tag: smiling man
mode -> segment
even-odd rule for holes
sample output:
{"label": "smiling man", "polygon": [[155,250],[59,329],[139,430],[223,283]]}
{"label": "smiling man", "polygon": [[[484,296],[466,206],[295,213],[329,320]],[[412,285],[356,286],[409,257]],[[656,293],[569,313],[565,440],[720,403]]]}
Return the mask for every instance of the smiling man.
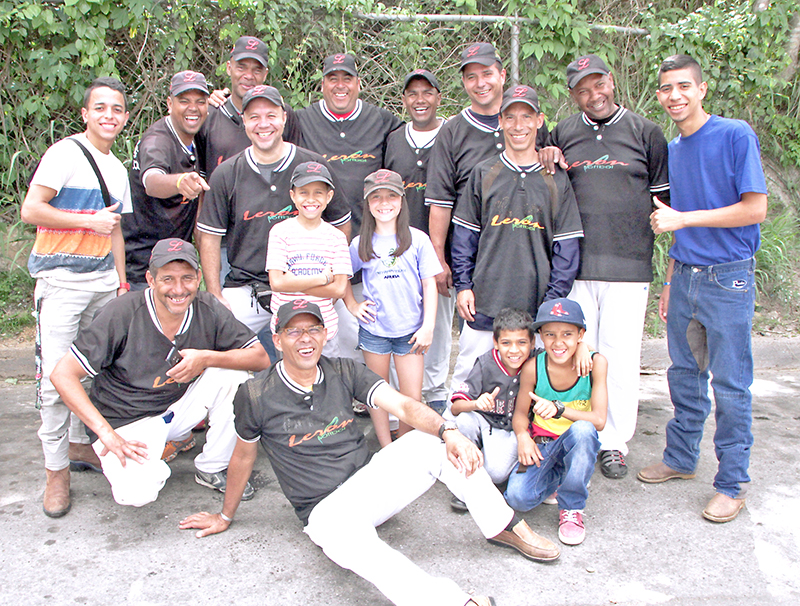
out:
{"label": "smiling man", "polygon": [[50,374],[78,334],[105,303],[130,289],[126,279],[124,245],[120,224],[120,213],[132,210],[126,169],[111,152],[111,146],[128,121],[127,101],[124,87],[118,79],[103,77],[95,80],[86,90],[81,115],[86,127],[85,132],[62,140],[48,149],[37,168],[21,208],[21,219],[38,227],[28,266],[31,276],[37,279],[34,295],[37,324],[37,404],[42,422],[39,434],[43,446],[47,480],[43,504],[44,513],[51,517],[63,517],[70,509],[70,470],[99,469],[99,461],[91,449],[83,424],[73,418],[50,381]]}
{"label": "smiling man", "polygon": [[615,99],[614,77],[604,61],[596,55],[584,55],[570,63],[566,73],[570,96],[581,111],[562,120],[550,133],[549,144],[559,148],[566,159],[561,168],[566,168],[578,203],[585,236],[581,241],[580,270],[568,298],[578,302],[586,318],[586,341],[601,351],[608,361],[608,417],[601,434],[600,469],[604,476],[618,480],[627,474],[625,458],[628,452],[627,442],[633,437],[637,421],[639,393],[639,360],[649,287],[652,277],[653,233],[649,226],[649,216],[653,208],[652,196],[658,196],[665,204],[670,200],[666,140],[659,126],[618,104]]}
{"label": "smiling man", "polygon": [[[260,441],[267,453],[283,491],[305,527],[304,531],[334,562],[373,583],[392,603],[404,606],[490,606],[489,597],[471,597],[450,580],[429,575],[380,539],[375,529],[427,491],[438,479],[467,504],[482,534],[492,543],[514,548],[533,561],[553,561],[560,556],[555,544],[535,534],[507,505],[482,467],[482,454],[455,427],[426,406],[392,389],[385,381],[364,366],[348,359],[321,357],[327,334],[319,307],[305,300],[289,301],[279,309],[274,343],[284,356],[268,373],[262,373],[239,389],[234,402],[238,440],[230,466],[230,487],[219,515],[201,511],[181,521],[180,528],[198,528],[197,537],[225,531],[231,523],[239,503],[239,494],[254,465]],[[355,423],[350,404],[353,397],[387,411],[416,428],[377,453],[371,460],[365,437]]]}
{"label": "smiling man", "polygon": [[[306,162],[316,162],[327,166],[324,159],[318,154],[284,141],[282,137],[286,116],[284,100],[275,87],[260,85],[249,89],[242,101],[242,115],[247,136],[252,145],[223,163],[215,171],[198,220],[198,230],[202,233],[200,253],[206,278],[206,289],[231,310],[237,318],[257,333],[269,324],[272,316],[269,310],[269,300],[258,294],[270,291],[266,263],[269,234],[273,226],[298,214],[290,196],[292,173],[297,166]],[[328,222],[349,235],[350,210],[340,191],[333,174],[334,190],[332,199],[321,215]],[[223,236],[227,237],[230,268],[223,285],[219,281],[220,245]]]}
{"label": "smiling man", "polygon": [[199,164],[193,138],[205,121],[208,109],[208,87],[203,73],[184,71],[172,76],[167,106],[169,115],[161,119],[147,129],[136,147],[129,175],[133,201],[133,213],[123,220],[128,278],[134,291],[148,287],[145,278],[150,252],[157,241],[166,238],[192,239],[200,195],[209,189]]}
{"label": "smiling man", "polygon": [[[477,357],[493,348],[492,327],[494,319],[501,310],[508,307],[523,310],[534,316],[543,300],[564,297],[571,289],[579,265],[579,239],[583,233],[573,190],[565,173],[559,170],[554,176],[546,173],[540,163],[536,146],[537,133],[544,120],[536,92],[528,86],[517,86],[504,93],[500,110],[500,122],[505,140],[504,152],[477,165],[455,210],[452,251],[453,279],[457,295],[457,310],[466,323],[462,330],[456,368],[471,369]],[[453,391],[465,391],[465,387],[454,371]]]}
{"label": "smiling man", "polygon": [[[259,371],[269,367],[269,358],[253,333],[233,317],[212,295],[198,290],[202,277],[195,248],[181,239],[165,239],[154,246],[146,275],[148,289],[113,300],[99,312],[52,372],[52,382],[66,404],[92,431],[94,451],[99,455],[103,472],[110,484],[115,501],[123,505],[141,506],[155,500],[170,474],[170,467],[160,459],[167,441],[182,437],[207,415],[209,420],[206,444],[195,460],[197,483],[225,492],[226,472],[235,442],[232,401],[236,389],[247,377],[246,370]],[[80,380],[88,376],[93,378],[90,396],[86,394]],[[247,484],[244,499],[252,498],[254,490]]]}
{"label": "smiling man", "polygon": [[[437,78],[428,70],[416,69],[405,76],[402,97],[403,104],[411,120],[405,127],[395,130],[388,138],[386,152],[385,167],[402,175],[409,212],[410,225],[429,234],[429,210],[425,203],[425,197],[429,156],[445,120],[436,114],[441,101],[440,85]],[[433,341],[425,356],[425,370],[423,384],[423,396],[428,404],[441,414],[444,410],[448,391],[446,384],[452,339],[450,334],[455,301],[453,297],[439,294]]]}
{"label": "smiling man", "polygon": [[672,208],[658,202],[650,220],[654,233],[675,232],[665,284],[659,303],[659,314],[667,323],[668,344],[671,363],[667,376],[675,415],[666,426],[666,445],[662,461],[639,471],[638,479],[649,484],[695,477],[704,423],[711,410],[708,386],[710,381],[714,394],[716,428],[714,439],[718,468],[713,485],[716,492],[701,515],[717,524],[733,520],[745,505],[751,445],[753,363],[751,337],[755,292],[755,254],[760,244],[760,224],[767,215],[767,192],[757,135],[746,122],[707,114],[702,105],[708,89],[698,62],[685,54],[666,58],[659,70],[658,100],[677,127],[680,135],[669,143],[669,168]]}

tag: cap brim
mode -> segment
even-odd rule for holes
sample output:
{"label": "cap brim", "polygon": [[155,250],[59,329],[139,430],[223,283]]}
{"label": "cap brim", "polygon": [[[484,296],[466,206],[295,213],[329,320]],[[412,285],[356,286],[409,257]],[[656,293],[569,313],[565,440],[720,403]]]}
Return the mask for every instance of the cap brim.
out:
{"label": "cap brim", "polygon": [[405,191],[392,184],[382,183],[381,184],[377,184],[366,190],[364,194],[364,199],[367,199],[370,194],[380,189],[387,189],[401,196],[405,196]]}
{"label": "cap brim", "polygon": [[581,71],[580,73],[574,74],[568,79],[568,88],[571,89],[575,87],[582,79],[589,75],[596,74],[600,74],[605,75],[611,72],[609,72],[597,67],[593,68],[590,68],[585,71]]}
{"label": "cap brim", "polygon": [[264,59],[263,57],[255,53],[246,52],[242,52],[231,56],[231,60],[235,60],[234,61],[246,58],[250,58],[256,60],[260,63],[265,67],[268,67],[268,63]]}
{"label": "cap brim", "polygon": [[291,187],[301,187],[310,183],[315,182],[322,182],[327,184],[331,189],[335,189],[334,185],[327,177],[319,175],[303,175],[292,181]]}
{"label": "cap brim", "polygon": [[514,104],[519,103],[527,104],[529,106],[537,113],[541,113],[541,109],[536,105],[532,102],[526,99],[520,98],[514,98],[510,101],[502,104],[500,109],[500,113],[504,112],[507,108]]}
{"label": "cap brim", "polygon": [[172,96],[176,96],[190,90],[198,90],[202,92],[207,95],[209,95],[209,91],[207,87],[192,83],[183,83],[178,86],[170,93]]}
{"label": "cap brim", "polygon": [[586,330],[586,325],[579,323],[570,321],[563,319],[553,319],[551,320],[534,322],[531,329],[535,332],[539,330],[543,326],[550,323],[563,323],[570,324],[582,329]]}
{"label": "cap brim", "polygon": [[502,66],[501,62],[497,58],[483,57],[473,57],[461,62],[460,70],[470,64],[477,63],[486,66],[491,66],[498,63]]}
{"label": "cap brim", "polygon": [[336,71],[342,71],[351,75],[355,77],[359,77],[357,72],[349,67],[338,65],[324,71],[323,72],[323,77],[327,75]]}

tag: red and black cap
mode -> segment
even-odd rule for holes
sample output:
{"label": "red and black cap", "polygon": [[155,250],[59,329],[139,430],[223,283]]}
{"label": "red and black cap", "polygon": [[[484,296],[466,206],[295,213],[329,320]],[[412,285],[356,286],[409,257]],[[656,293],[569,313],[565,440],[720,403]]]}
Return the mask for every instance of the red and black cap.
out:
{"label": "red and black cap", "polygon": [[230,60],[238,60],[248,58],[254,59],[261,63],[264,67],[268,67],[269,56],[267,45],[261,40],[257,38],[249,36],[242,36],[237,40],[232,49],[230,55]]}
{"label": "red and black cap", "polygon": [[197,270],[199,266],[197,252],[194,246],[190,243],[184,240],[176,238],[161,239],[152,249],[150,258],[149,265],[159,268],[173,261],[184,261],[190,264],[193,269]]}
{"label": "red and black cap", "polygon": [[172,77],[170,85],[170,95],[176,96],[189,90],[199,90],[207,95],[210,94],[205,76],[201,73],[188,70],[177,73]]}
{"label": "red and black cap", "polygon": [[323,68],[323,77],[335,71],[343,71],[353,76],[358,77],[358,73],[355,62],[354,56],[346,53],[336,53],[325,58]]}
{"label": "red and black cap", "polygon": [[473,63],[478,63],[482,65],[489,66],[499,63],[502,67],[502,62],[497,54],[493,45],[489,43],[474,43],[465,48],[461,55],[461,61],[460,70],[463,70],[466,65]]}
{"label": "red and black cap", "polygon": [[282,97],[277,89],[271,86],[265,85],[258,85],[249,89],[244,96],[242,102],[242,111],[244,111],[250,102],[257,98],[264,98],[280,108],[285,109],[285,105]]}
{"label": "red and black cap", "polygon": [[501,105],[500,112],[504,112],[510,105],[520,102],[528,105],[537,113],[541,113],[538,96],[534,89],[525,85],[521,85],[510,88],[504,92]]}
{"label": "red and black cap", "polygon": [[402,90],[405,91],[411,81],[418,78],[425,80],[438,91],[442,91],[438,81],[434,74],[427,70],[423,69],[416,69],[405,76]]}
{"label": "red and black cap", "polygon": [[593,54],[589,54],[580,57],[569,64],[566,71],[567,77],[568,88],[572,89],[586,76],[592,74],[609,74],[610,70],[601,58]]}
{"label": "red and black cap", "polygon": [[283,304],[278,310],[277,317],[276,332],[280,332],[292,318],[298,315],[305,314],[310,314],[316,317],[324,327],[324,321],[320,309],[316,304],[303,299],[296,299]]}

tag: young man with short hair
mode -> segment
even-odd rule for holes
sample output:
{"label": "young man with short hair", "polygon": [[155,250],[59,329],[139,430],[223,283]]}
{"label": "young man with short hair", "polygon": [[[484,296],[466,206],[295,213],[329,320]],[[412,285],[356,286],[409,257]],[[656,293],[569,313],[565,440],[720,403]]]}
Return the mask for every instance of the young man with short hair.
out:
{"label": "young man with short hair", "polygon": [[[48,149],[35,172],[21,209],[21,219],[38,227],[28,266],[31,276],[37,279],[34,296],[37,321],[37,403],[42,419],[39,435],[43,446],[47,479],[43,503],[44,513],[51,517],[63,517],[70,509],[70,468],[99,470],[99,461],[90,446],[83,424],[70,413],[51,382],[52,370],[98,310],[109,301],[129,290],[126,277],[124,244],[120,223],[121,212],[131,212],[131,200],[127,172],[122,164],[110,151],[113,143],[126,124],[129,115],[124,86],[114,78],[103,77],[97,79],[87,88],[81,113],[86,129],[84,133],[63,139]],[[98,170],[98,175],[84,153],[91,156]],[[105,201],[104,188],[109,192]]]}
{"label": "young man with short hair", "polygon": [[710,375],[716,408],[715,449],[719,465],[714,481],[715,493],[701,515],[713,522],[732,521],[745,505],[751,444],[753,363],[751,337],[755,292],[755,255],[760,243],[759,223],[767,216],[767,193],[757,136],[746,122],[707,114],[702,105],[708,89],[698,62],[686,55],[676,55],[664,60],[659,70],[658,100],[681,133],[669,145],[669,165],[672,208],[658,202],[650,220],[654,233],[675,232],[664,289],[659,304],[659,315],[666,321],[671,362],[667,375],[675,414],[666,427],[666,445],[662,461],[639,471],[638,479],[649,484],[695,477],[704,423],[711,409],[708,387]]}

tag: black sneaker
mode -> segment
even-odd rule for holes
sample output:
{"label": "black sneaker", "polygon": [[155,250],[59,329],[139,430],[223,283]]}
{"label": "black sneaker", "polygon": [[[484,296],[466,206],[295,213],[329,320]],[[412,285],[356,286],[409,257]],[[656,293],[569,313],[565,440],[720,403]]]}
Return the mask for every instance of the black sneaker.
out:
{"label": "black sneaker", "polygon": [[620,479],[626,476],[628,471],[623,454],[618,450],[601,450],[599,454],[600,466],[601,471],[604,476],[611,479]]}
{"label": "black sneaker", "polygon": [[[225,492],[227,483],[227,470],[223,470],[219,472],[212,473],[208,473],[196,470],[195,479],[198,484],[217,490],[223,493]],[[248,481],[245,487],[241,500],[247,501],[253,498],[255,491],[249,481]]]}

